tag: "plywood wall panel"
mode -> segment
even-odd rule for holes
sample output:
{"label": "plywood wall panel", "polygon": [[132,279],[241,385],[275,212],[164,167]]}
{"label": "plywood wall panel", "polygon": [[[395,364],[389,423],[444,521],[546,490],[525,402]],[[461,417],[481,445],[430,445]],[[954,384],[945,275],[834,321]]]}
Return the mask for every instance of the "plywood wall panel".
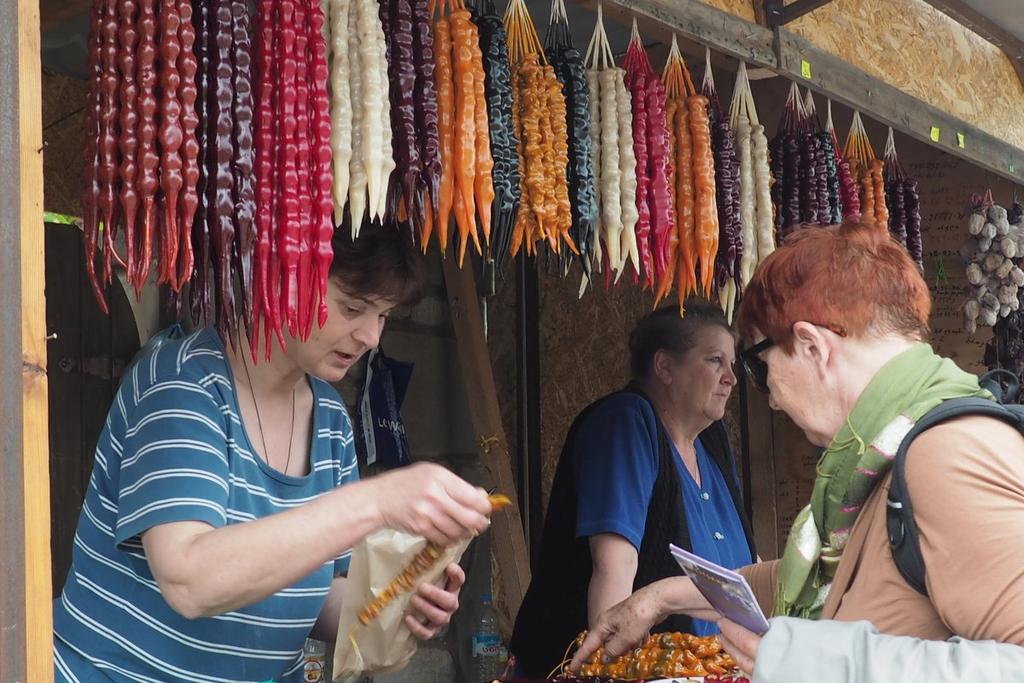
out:
{"label": "plywood wall panel", "polygon": [[922,0],[835,0],[787,25],[786,29],[874,76],[920,99],[1018,147],[1024,148],[1024,128],[1020,114],[1024,106],[1024,89],[1010,61],[1001,50]]}

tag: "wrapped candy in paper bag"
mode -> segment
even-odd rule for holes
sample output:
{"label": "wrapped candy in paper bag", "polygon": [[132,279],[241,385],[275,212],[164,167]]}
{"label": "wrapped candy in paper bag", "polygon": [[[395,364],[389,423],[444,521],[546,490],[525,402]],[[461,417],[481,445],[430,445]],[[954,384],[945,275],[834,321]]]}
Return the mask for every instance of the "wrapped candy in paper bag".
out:
{"label": "wrapped candy in paper bag", "polygon": [[453,562],[458,562],[469,543],[470,538],[447,548],[440,548],[421,537],[394,530],[384,529],[369,536],[353,549],[340,617],[333,669],[335,680],[359,673],[380,673],[402,669],[416,652],[417,641],[403,621],[411,598],[422,583],[427,582],[444,585],[446,567]]}
{"label": "wrapped candy in paper bag", "polygon": [[[459,561],[471,539],[443,548],[421,537],[386,528],[371,535],[353,549],[340,617],[333,667],[335,681],[359,673],[380,673],[402,669],[416,652],[416,640],[404,622],[411,597],[424,581],[443,586],[447,565]],[[490,496],[493,511],[511,503],[507,497],[499,494]]]}

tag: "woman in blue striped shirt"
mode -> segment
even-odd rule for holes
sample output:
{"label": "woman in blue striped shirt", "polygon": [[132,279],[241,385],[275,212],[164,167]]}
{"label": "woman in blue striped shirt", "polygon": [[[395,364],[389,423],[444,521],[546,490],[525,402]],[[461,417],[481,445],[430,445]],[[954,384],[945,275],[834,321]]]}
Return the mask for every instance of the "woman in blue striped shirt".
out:
{"label": "woman in blue striped shirt", "polygon": [[[72,564],[62,595],[54,601],[55,665],[57,682],[130,681],[251,682],[302,680],[302,646],[307,636],[334,641],[351,547],[378,528],[397,528],[445,545],[486,528],[490,509],[486,494],[438,465],[420,464],[359,482],[351,420],[332,386],[378,341],[390,310],[417,298],[423,279],[422,259],[400,231],[366,228],[356,242],[338,235],[328,291],[329,319],[304,342],[289,336],[286,350],[275,349],[271,360],[254,365],[245,339],[232,349],[212,327],[166,342],[142,356],[122,382],[96,448],[95,464],[75,536]],[[456,610],[464,573],[452,564],[444,588],[424,585],[413,598],[406,624],[417,638],[431,638]]]}

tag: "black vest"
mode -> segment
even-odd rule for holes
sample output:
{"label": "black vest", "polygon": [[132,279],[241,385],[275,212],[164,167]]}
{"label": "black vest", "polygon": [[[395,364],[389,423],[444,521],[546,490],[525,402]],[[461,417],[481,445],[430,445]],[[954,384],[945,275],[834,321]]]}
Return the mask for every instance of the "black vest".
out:
{"label": "black vest", "polygon": [[[594,408],[609,397],[603,397],[583,410],[573,422],[565,441],[556,471],[544,525],[539,563],[517,617],[510,647],[519,664],[530,678],[544,678],[560,664],[570,643],[588,624],[587,606],[588,587],[592,572],[592,560],[588,542],[576,541],[577,506],[578,498],[572,452],[577,430]],[[665,428],[654,410],[659,442],[659,466],[648,509],[633,590],[670,576],[682,575],[682,571],[668,551],[669,542],[691,551],[678,472]],[[743,526],[752,558],[756,558],[752,533],[733,474],[727,435],[723,424],[717,421],[701,433],[699,439],[723,475]],[[682,615],[670,617],[653,628],[652,632],[678,631],[692,632],[691,619]],[[623,392],[633,393],[649,401],[643,391],[631,384]]]}

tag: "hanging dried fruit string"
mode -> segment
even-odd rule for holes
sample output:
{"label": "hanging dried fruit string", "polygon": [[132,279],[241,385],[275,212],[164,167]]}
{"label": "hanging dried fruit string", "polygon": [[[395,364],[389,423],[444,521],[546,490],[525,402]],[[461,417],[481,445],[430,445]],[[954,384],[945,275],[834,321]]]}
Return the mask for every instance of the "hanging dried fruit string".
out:
{"label": "hanging dried fruit string", "polygon": [[803,112],[803,105],[797,85],[793,82],[784,110],[782,122],[776,135],[770,143],[771,170],[776,182],[772,189],[772,197],[776,207],[776,228],[779,239],[783,239],[789,231],[799,226],[803,222],[802,205],[810,205],[807,200],[802,201],[801,168],[801,151],[800,136],[806,124]]}
{"label": "hanging dried fruit string", "polygon": [[664,77],[669,99],[676,102],[674,127],[676,144],[675,185],[675,202],[678,213],[678,292],[680,313],[685,314],[684,302],[689,293],[699,291],[706,297],[710,297],[714,280],[714,265],[719,245],[719,224],[715,183],[715,169],[712,146],[708,99],[696,91],[689,72],[674,40],[675,46],[671,53]]}
{"label": "hanging dried fruit string", "polygon": [[[581,54],[573,45],[564,0],[552,0],[550,21],[545,43],[545,53],[561,84],[567,110],[566,124],[569,148],[567,174],[572,220],[570,235],[579,249],[579,257],[586,278],[590,277],[592,257],[597,236],[595,227],[597,216],[596,183],[593,170],[590,108],[588,84]],[[568,252],[563,252],[563,257],[568,259]]]}
{"label": "hanging dried fruit string", "polygon": [[805,96],[805,111],[807,116],[809,131],[814,137],[816,195],[817,201],[817,224],[828,225],[839,223],[842,219],[841,183],[838,161],[839,157],[833,134],[823,127],[817,112],[812,92],[808,89]]}
{"label": "hanging dried fruit string", "polygon": [[719,225],[719,246],[715,264],[715,283],[720,304],[730,320],[739,291],[737,284],[740,278],[740,267],[743,251],[740,197],[740,163],[737,157],[735,139],[729,120],[721,106],[714,82],[710,56],[710,48],[705,49],[705,70],[701,93],[709,100],[709,107],[717,190],[716,196]]}
{"label": "hanging dried fruit string", "polygon": [[[120,159],[119,173],[120,187],[119,197],[125,224],[126,267],[128,279],[136,288],[136,296],[140,294],[141,284],[136,276],[137,263],[135,229],[139,207],[139,195],[137,185],[138,167],[137,163],[138,135],[138,91],[136,67],[138,33],[136,27],[137,3],[133,0],[119,0],[119,24],[118,28],[120,81],[119,93],[120,101],[119,117],[120,133],[118,144]],[[191,15],[191,7],[187,5],[187,10]]]}
{"label": "hanging dried fruit string", "polygon": [[213,153],[209,140],[210,73],[209,38],[209,4],[197,3],[193,17],[196,35],[194,46],[196,58],[196,97],[195,108],[197,117],[196,142],[199,150],[196,215],[192,225],[191,238],[195,264],[189,286],[190,308],[193,321],[204,326],[209,324],[214,314],[211,269],[211,251],[208,220],[209,204],[207,190],[209,179],[208,155]]}
{"label": "hanging dried fruit string", "polygon": [[884,178],[886,202],[889,209],[889,231],[893,238],[904,245],[923,274],[923,250],[921,234],[920,202],[918,194],[916,181],[909,177],[899,160],[895,146],[893,130],[889,127],[884,154]]}
{"label": "hanging dried fruit string", "polygon": [[[244,121],[255,121],[255,156],[249,160],[257,176],[254,191],[255,207],[247,229],[255,258],[251,274],[254,312],[248,329],[254,360],[258,357],[261,320],[264,340],[264,357],[269,358],[273,336],[285,348],[284,328],[295,338],[308,339],[315,321],[322,326],[327,320],[326,283],[333,252],[331,248],[338,187],[334,184],[334,144],[329,117],[335,111],[328,93],[329,65],[324,11],[318,0],[261,0],[257,9],[255,38],[257,107],[254,113],[235,104],[235,135],[245,131]],[[354,21],[355,5],[348,5],[348,16],[328,4],[331,21]],[[245,184],[236,182],[235,197],[245,197]],[[240,234],[234,248],[244,253],[245,238]],[[363,9],[376,15],[376,5]],[[332,64],[338,52],[331,51]]]}
{"label": "hanging dried fruit string", "polygon": [[863,125],[859,111],[855,112],[843,154],[850,164],[851,176],[858,185],[862,220],[874,223],[881,230],[887,230],[889,221],[888,210],[885,201],[885,191],[883,173],[883,162],[876,157]]}
{"label": "hanging dried fruit string", "polygon": [[740,169],[740,212],[743,250],[741,256],[739,270],[741,289],[748,283],[758,263],[775,249],[773,214],[771,198],[771,175],[768,157],[768,145],[763,126],[759,123],[745,64],[740,62],[730,110],[730,119],[736,138]]}
{"label": "hanging dried fruit string", "polygon": [[839,213],[838,200],[838,178],[830,136],[824,131],[818,118],[812,93],[808,88],[804,100],[804,110],[806,121],[806,129],[801,138],[801,149],[802,155],[806,153],[813,175],[809,174],[804,183],[807,187],[806,197],[812,202],[807,211],[808,218],[813,216],[812,224],[829,225],[837,222],[833,217],[833,212]]}
{"label": "hanging dried fruit string", "polygon": [[688,85],[694,94],[687,98],[690,131],[692,142],[692,157],[694,188],[694,233],[698,256],[699,280],[702,293],[708,299],[712,294],[714,278],[714,265],[719,245],[720,232],[717,205],[714,161],[708,99],[697,93],[690,80],[688,72],[684,70]]}
{"label": "hanging dried fruit string", "polygon": [[602,253],[600,261],[604,270],[606,287],[617,281],[624,271],[627,260],[631,258],[634,268],[639,268],[635,227],[639,217],[636,202],[636,166],[632,130],[632,108],[630,96],[625,84],[625,70],[616,67],[603,22],[603,10],[599,3],[595,28],[586,55],[588,89],[591,100],[597,104],[598,119],[592,117],[591,124],[599,128],[598,143],[592,147],[596,176],[599,180],[600,212],[599,245]]}
{"label": "hanging dried fruit string", "polygon": [[[191,233],[198,204],[197,185],[199,181],[196,102],[197,98],[195,39],[191,3],[187,0],[95,0],[91,9],[88,50],[83,204],[86,268],[95,297],[103,310],[108,311],[104,288],[112,282],[114,265],[125,268],[127,280],[139,296],[150,274],[154,245],[158,251],[157,278],[176,294],[193,273]],[[115,250],[118,232],[123,234],[125,253],[123,257]]]}
{"label": "hanging dried fruit string", "polygon": [[[456,228],[460,237],[459,264],[463,263],[467,246],[471,241],[479,255],[490,246],[493,206],[495,195],[493,173],[495,162],[491,147],[491,131],[489,122],[486,77],[479,28],[462,0],[445,0],[427,10],[431,14],[437,10],[434,26],[437,44],[434,49],[436,97],[438,104],[440,169],[436,183],[439,197],[434,221],[443,253],[447,245],[449,215],[454,212]],[[421,243],[426,243],[421,232]]]}
{"label": "hanging dried fruit string", "polygon": [[553,68],[547,63],[535,27],[523,0],[511,0],[503,21],[509,36],[509,55],[513,78],[514,116],[521,152],[521,188],[524,201],[517,220],[511,247],[514,256],[524,244],[529,254],[536,254],[536,243],[545,239],[553,252],[558,253],[563,243],[576,254],[578,250],[569,233],[572,221],[566,172],[569,158],[566,124],[566,102]]}
{"label": "hanging dried fruit string", "polygon": [[207,155],[207,192],[209,229],[213,258],[215,321],[223,339],[233,346],[237,345],[237,328],[232,270],[232,253],[236,235],[233,194],[235,179],[232,165],[235,155],[233,109],[233,68],[232,49],[233,41],[231,0],[216,0],[211,4],[209,32],[211,103],[208,121],[208,145],[213,153]]}
{"label": "hanging dried fruit string", "polygon": [[844,219],[860,215],[860,201],[855,180],[852,176],[849,161],[846,159],[836,133],[832,115],[832,102],[828,99],[827,106],[827,114],[826,131],[830,135],[836,156],[837,174],[839,185],[840,218]]}
{"label": "hanging dried fruit string", "polygon": [[[485,93],[489,126],[490,144],[494,165],[491,175],[495,194],[491,212],[492,232],[492,257],[497,268],[501,267],[510,250],[513,230],[521,199],[519,172],[518,141],[513,119],[513,95],[508,53],[508,36],[502,19],[497,13],[493,0],[485,0],[480,13],[472,16],[479,32],[485,78]],[[440,34],[436,32],[439,25],[447,26],[447,20],[440,16],[435,23],[435,34],[440,42]],[[451,105],[449,105],[448,122],[448,135],[451,139]],[[440,99],[441,79],[438,75],[438,90]],[[450,92],[450,56],[448,87]],[[449,207],[451,202],[449,189]]]}
{"label": "hanging dried fruit string", "polygon": [[[435,82],[436,69],[434,35],[430,25],[431,18],[426,0],[385,0],[381,4],[381,17],[387,42],[391,125],[396,167],[396,171],[391,180],[391,193],[387,207],[402,207],[398,214],[407,216],[416,238],[425,243],[434,226],[431,220],[438,209],[442,162],[438,127],[439,105]],[[395,208],[388,208],[387,215],[393,213]]]}
{"label": "hanging dried fruit string", "polygon": [[[391,10],[390,5],[380,6],[376,0],[326,0],[329,34],[323,47],[326,55],[329,42],[328,81],[330,85],[330,143],[333,172],[332,191],[335,223],[341,224],[346,205],[352,237],[356,238],[365,218],[383,222],[387,213],[389,181],[395,168],[392,126],[380,123],[392,120],[386,39],[382,20]],[[320,156],[328,149],[321,147]]]}
{"label": "hanging dried fruit string", "polygon": [[696,290],[696,238],[694,232],[694,192],[692,158],[692,142],[689,130],[689,112],[687,102],[688,87],[687,78],[684,74],[685,65],[678,47],[677,37],[673,35],[671,49],[662,77],[666,93],[666,121],[668,125],[672,173],[670,177],[675,219],[669,238],[669,255],[665,272],[659,282],[655,297],[655,305],[670,294],[674,278],[678,279],[679,301],[681,307],[687,296]]}
{"label": "hanging dried fruit string", "polygon": [[671,169],[669,157],[669,138],[665,115],[666,99],[664,85],[655,73],[644,48],[634,18],[631,39],[624,62],[627,87],[631,94],[633,109],[633,133],[637,172],[637,192],[636,199],[639,218],[636,228],[636,236],[640,265],[635,274],[642,280],[645,288],[652,289],[660,281],[667,266],[671,226],[675,224],[674,205],[669,187]]}

